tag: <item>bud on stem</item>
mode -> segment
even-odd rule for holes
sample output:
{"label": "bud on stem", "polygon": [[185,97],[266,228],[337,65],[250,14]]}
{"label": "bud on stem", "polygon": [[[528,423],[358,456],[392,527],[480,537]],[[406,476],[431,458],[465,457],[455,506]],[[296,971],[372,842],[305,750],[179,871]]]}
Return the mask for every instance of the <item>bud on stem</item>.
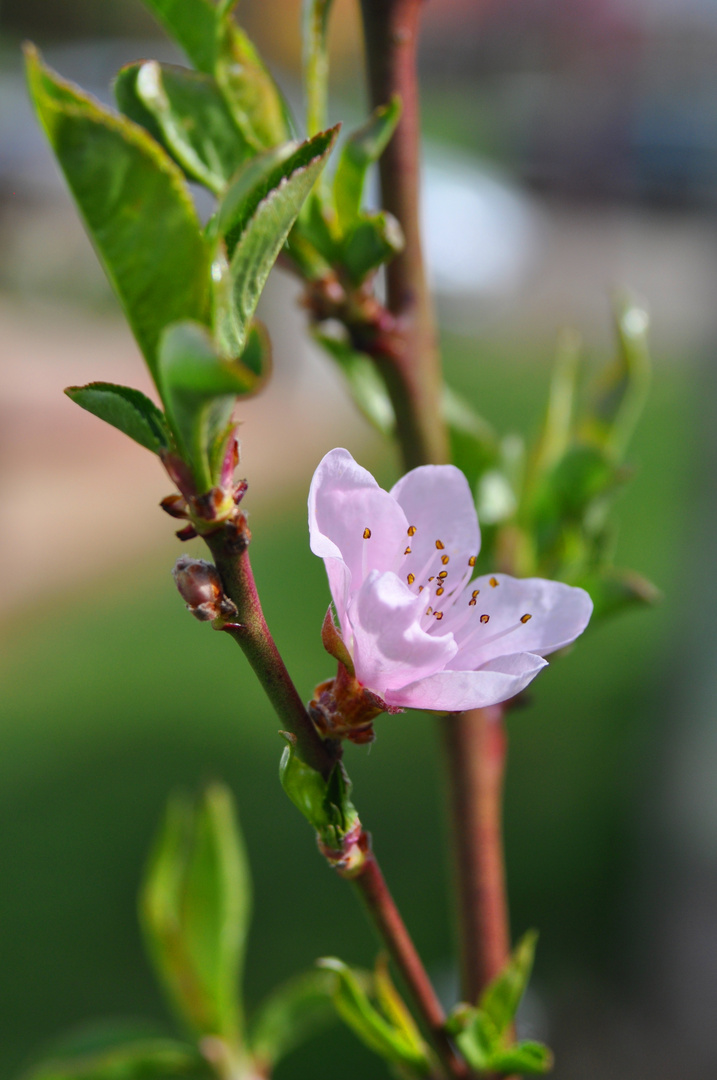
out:
{"label": "bud on stem", "polygon": [[181,556],[177,561],[172,573],[179,592],[184,600],[189,611],[200,621],[212,621],[230,619],[238,614],[235,605],[224,593],[220,577],[216,569],[211,563],[188,556]]}

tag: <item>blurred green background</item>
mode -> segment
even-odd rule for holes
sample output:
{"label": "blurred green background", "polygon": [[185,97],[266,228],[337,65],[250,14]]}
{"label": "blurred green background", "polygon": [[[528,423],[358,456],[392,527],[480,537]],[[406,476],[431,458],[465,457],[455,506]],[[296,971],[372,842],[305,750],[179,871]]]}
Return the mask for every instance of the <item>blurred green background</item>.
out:
{"label": "blurred green background", "polygon": [[[717,1051],[709,1020],[717,1000],[717,895],[716,845],[712,553],[714,450],[713,303],[712,211],[701,187],[648,211],[644,190],[584,191],[557,152],[536,193],[536,155],[529,157],[509,121],[507,74],[515,75],[513,102],[537,31],[514,15],[514,24],[490,21],[490,5],[473,5],[495,47],[446,81],[450,46],[425,55],[428,133],[503,163],[509,183],[534,184],[529,198],[545,260],[500,300],[440,297],[448,378],[502,431],[536,431],[542,417],[560,299],[582,325],[595,364],[610,353],[607,288],[634,266],[637,286],[655,281],[656,373],[650,401],[630,454],[635,474],[619,503],[618,564],[639,570],[665,592],[655,610],[635,610],[591,632],[534,684],[529,707],[511,716],[506,831],[513,932],[540,928],[538,963],[524,1023],[555,1046],[559,1080],[693,1080],[715,1074]],[[47,1041],[84,1021],[114,1015],[168,1019],[142,952],[134,903],[147,849],[169,792],[219,776],[236,794],[255,879],[255,914],[246,976],[249,1002],[326,953],[370,966],[377,947],[350,890],[324,867],[307,824],[290,807],[278,784],[278,727],[235,644],[188,618],[168,573],[180,549],[147,494],[156,464],[139,453],[111,462],[110,440],[97,445],[97,473],[84,478],[77,461],[92,451],[62,448],[95,432],[47,403],[74,377],[70,343],[55,377],[51,361],[71,318],[91,326],[99,377],[121,380],[101,351],[103,334],[114,340],[118,318],[63,196],[18,185],[22,170],[2,174],[0,232],[10,251],[31,252],[0,273],[0,327],[7,384],[0,475],[7,493],[0,560],[8,589],[0,613],[0,816],[0,1076],[14,1076]],[[340,392],[323,360],[300,366],[282,286],[266,312],[277,346],[277,379],[289,388],[263,426],[264,486],[252,503],[253,560],[267,616],[304,697],[331,671],[318,636],[328,597],[323,565],[309,553],[304,500],[320,451],[289,438],[286,426],[303,387],[314,403],[305,425],[315,427]],[[347,749],[356,801],[419,948],[448,1001],[456,994],[440,753],[432,719],[406,713],[381,719],[374,747]],[[153,33],[139,3],[1,1],[5,87],[17,92],[15,46],[21,33],[56,47],[79,36]],[[339,1027],[286,1060],[278,1079],[384,1076],[382,1064]],[[247,23],[279,62],[288,87],[297,53],[286,4],[247,4]],[[135,510],[121,514],[84,570],[87,535],[113,501],[102,485],[103,456],[138,494]],[[346,445],[388,485],[397,476],[393,452],[349,424]],[[355,78],[356,30],[350,3],[341,3],[336,45]],[[634,260],[605,261],[600,240],[612,228]],[[91,70],[107,82],[105,40],[85,46]],[[42,364],[22,342],[44,320],[49,328]],[[61,545],[55,536],[80,491],[84,511]],[[11,372],[26,360],[30,389],[20,392]],[[542,35],[567,44],[557,15]],[[453,2],[446,7],[458,30],[469,9]],[[511,29],[517,42],[512,71],[504,35]],[[40,149],[31,151],[32,169],[50,169]],[[575,299],[581,266],[590,300]],[[79,69],[77,53],[56,54]],[[244,439],[252,478],[250,429]]]}

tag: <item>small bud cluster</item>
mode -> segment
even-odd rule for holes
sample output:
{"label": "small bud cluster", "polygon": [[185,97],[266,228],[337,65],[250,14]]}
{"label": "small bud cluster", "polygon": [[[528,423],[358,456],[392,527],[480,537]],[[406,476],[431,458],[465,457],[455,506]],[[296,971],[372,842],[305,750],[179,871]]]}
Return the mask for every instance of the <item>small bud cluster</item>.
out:
{"label": "small bud cluster", "polygon": [[199,621],[214,621],[218,619],[230,619],[237,615],[237,609],[233,602],[225,595],[220,577],[215,567],[206,561],[185,556],[180,556],[172,572],[177,587],[189,610]]}

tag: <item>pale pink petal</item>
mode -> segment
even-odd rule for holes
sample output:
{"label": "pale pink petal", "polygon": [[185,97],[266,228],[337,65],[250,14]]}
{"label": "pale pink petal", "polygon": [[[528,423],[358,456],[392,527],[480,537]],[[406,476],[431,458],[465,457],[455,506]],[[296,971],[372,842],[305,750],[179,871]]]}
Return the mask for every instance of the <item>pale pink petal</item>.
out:
{"label": "pale pink petal", "polygon": [[[404,514],[393,498],[379,486],[369,472],[358,465],[346,449],[334,449],[322,459],[313,477],[309,498],[309,525],[312,552],[326,559],[342,559],[351,574],[349,591],[356,591],[369,570],[396,570],[400,561],[407,524]],[[332,593],[336,575],[329,571]],[[344,601],[334,594],[336,605]]]}
{"label": "pale pink petal", "polygon": [[353,633],[353,655],[357,677],[362,684],[383,697],[387,690],[441,670],[456,652],[456,646],[451,634],[439,636],[429,635],[420,627],[418,618],[423,606],[397,576],[390,572],[382,574],[375,571],[368,576],[357,594],[353,596],[348,609],[348,617]]}
{"label": "pale pink petal", "polygon": [[398,572],[407,580],[410,573],[413,577],[412,586],[417,593],[419,586],[427,587],[430,579],[442,572],[446,574],[443,586],[446,598],[456,589],[461,588],[472,572],[469,560],[475,557],[480,547],[480,533],[473,497],[468,483],[463,473],[453,465],[434,466],[429,464],[412,470],[396,483],[390,493],[401,506],[414,533],[407,540],[407,554]]}
{"label": "pale pink petal", "polygon": [[[483,666],[488,660],[514,652],[528,652],[544,656],[570,643],[584,631],[592,612],[592,602],[586,591],[562,583],[538,578],[518,579],[498,572],[475,579],[465,590],[454,606],[448,626],[454,633],[459,646],[458,654],[450,664],[451,668],[469,669]],[[478,592],[475,605],[470,606],[474,592]]]}
{"label": "pale pink petal", "polygon": [[478,671],[442,671],[411,683],[403,688],[392,690],[384,696],[388,705],[444,712],[455,712],[484,707],[508,700],[523,690],[547,663],[541,657],[527,653],[516,653],[509,656],[503,656],[489,662]]}

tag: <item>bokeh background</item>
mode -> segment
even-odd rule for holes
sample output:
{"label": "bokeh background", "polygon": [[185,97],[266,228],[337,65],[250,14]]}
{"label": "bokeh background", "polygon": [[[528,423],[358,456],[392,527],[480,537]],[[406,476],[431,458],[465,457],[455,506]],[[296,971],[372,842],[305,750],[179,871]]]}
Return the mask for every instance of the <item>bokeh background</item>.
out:
{"label": "bokeh background", "polygon": [[[702,1080],[717,1073],[717,686],[714,559],[717,378],[717,4],[712,0],[432,0],[426,5],[422,58],[427,165],[424,215],[449,377],[502,432],[538,429],[557,332],[565,324],[580,330],[593,363],[605,362],[612,347],[610,291],[627,286],[652,312],[655,377],[649,405],[630,454],[635,474],[619,505],[618,562],[651,577],[665,594],[658,609],[633,611],[591,633],[535,684],[531,707],[513,715],[505,811],[513,933],[537,925],[542,938],[524,1025],[555,1047],[557,1080]],[[106,99],[115,68],[141,56],[176,57],[138,0],[0,0],[0,636],[0,1076],[14,1077],[55,1037],[87,1020],[120,1015],[169,1022],[144,957],[135,915],[135,896],[150,838],[169,792],[221,776],[235,791],[253,864],[256,906],[246,982],[249,1001],[325,953],[370,966],[376,947],[353,897],[318,859],[309,828],[289,807],[277,785],[278,728],[237,649],[185,615],[168,574],[179,548],[157,502],[169,490],[153,458],[64,399],[62,386],[98,378],[147,387],[139,358],[31,115],[20,71],[19,41],[32,36],[54,66]],[[334,370],[307,344],[295,288],[277,273],[263,308],[275,342],[276,376],[270,392],[244,409],[244,468],[250,483],[254,563],[270,622],[304,696],[331,671],[318,636],[328,597],[322,565],[309,554],[303,507],[312,471],[324,450],[343,443],[388,483],[398,474],[396,458],[355,416]],[[373,749],[348,750],[358,803],[420,949],[447,999],[455,993],[441,766],[431,719],[412,714],[383,719]],[[241,15],[298,108],[298,0],[242,0]],[[382,1077],[382,1064],[338,1026],[285,1061],[277,1080]],[[359,119],[363,98],[356,0],[337,0],[333,35],[335,116]]]}

